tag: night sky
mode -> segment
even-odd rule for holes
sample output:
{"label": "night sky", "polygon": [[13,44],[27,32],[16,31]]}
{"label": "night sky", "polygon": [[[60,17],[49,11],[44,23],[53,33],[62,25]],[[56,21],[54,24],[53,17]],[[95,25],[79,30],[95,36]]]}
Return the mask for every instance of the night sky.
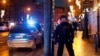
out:
{"label": "night sky", "polygon": [[[64,7],[64,3],[63,0],[55,0],[55,5],[57,6]],[[36,0],[39,2],[43,2],[43,0]]]}

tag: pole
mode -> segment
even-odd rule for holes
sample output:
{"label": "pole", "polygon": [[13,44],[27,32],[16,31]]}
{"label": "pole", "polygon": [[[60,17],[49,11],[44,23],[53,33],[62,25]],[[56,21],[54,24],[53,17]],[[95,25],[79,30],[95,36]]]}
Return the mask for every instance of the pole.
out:
{"label": "pole", "polygon": [[44,56],[52,56],[52,52],[51,39],[51,34],[52,30],[51,32],[52,24],[52,0],[44,0]]}
{"label": "pole", "polygon": [[11,0],[8,1],[10,1],[9,4],[9,14],[10,12],[9,17],[9,21],[11,21]]}
{"label": "pole", "polygon": [[65,11],[65,15],[67,15],[67,9],[66,0],[64,0]]}
{"label": "pole", "polygon": [[81,0],[81,13],[83,13],[83,1]]}
{"label": "pole", "polygon": [[54,19],[55,7],[55,0],[52,0],[52,30],[51,28],[52,34],[52,44],[51,42],[52,46],[52,56],[54,56],[54,34],[53,36],[54,32],[54,21],[53,23]]}
{"label": "pole", "polygon": [[88,39],[89,38],[88,33],[88,13],[85,9],[85,12],[84,23],[83,35],[83,39],[84,38]]}
{"label": "pole", "polygon": [[66,0],[64,0],[64,6],[65,10],[64,8],[65,12],[65,14],[66,16],[69,8],[68,7],[68,3],[67,5],[68,1]]}
{"label": "pole", "polygon": [[[100,47],[100,28],[99,30],[100,26],[99,21],[100,23],[99,16],[99,10],[100,10],[98,6],[97,15],[97,28],[98,40],[98,47]],[[97,0],[98,2],[100,1],[98,0]]]}

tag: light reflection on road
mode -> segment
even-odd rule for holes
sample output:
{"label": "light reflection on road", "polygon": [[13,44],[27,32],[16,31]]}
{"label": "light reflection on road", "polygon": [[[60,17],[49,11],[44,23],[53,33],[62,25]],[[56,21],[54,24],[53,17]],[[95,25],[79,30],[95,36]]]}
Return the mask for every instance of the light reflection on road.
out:
{"label": "light reflection on road", "polygon": [[0,44],[0,56],[9,56],[9,50],[6,44],[5,45],[3,44],[4,45]]}
{"label": "light reflection on road", "polygon": [[0,47],[0,56],[43,56],[43,48],[40,48],[36,50],[32,50],[29,48],[21,48],[13,49],[13,51],[9,51],[9,49],[7,45],[3,45],[1,46]]}
{"label": "light reflection on road", "polygon": [[[77,35],[78,33],[77,37],[75,37],[73,45],[73,50],[74,48],[75,54],[77,56],[100,56],[100,51],[97,53],[95,52],[93,42],[92,42],[88,40],[89,41],[85,40],[82,40],[81,36],[82,38],[82,32],[78,32]],[[0,56],[44,56],[43,53],[44,55],[43,50],[43,48],[39,48],[39,49],[31,51],[33,50],[25,48],[18,49],[14,49],[14,50],[9,52],[9,49],[6,42],[2,43],[0,43]],[[68,56],[67,50],[64,48],[64,51],[63,56]],[[56,56],[57,50],[57,45],[55,45],[54,51],[55,49],[54,54],[55,52],[54,56]]]}

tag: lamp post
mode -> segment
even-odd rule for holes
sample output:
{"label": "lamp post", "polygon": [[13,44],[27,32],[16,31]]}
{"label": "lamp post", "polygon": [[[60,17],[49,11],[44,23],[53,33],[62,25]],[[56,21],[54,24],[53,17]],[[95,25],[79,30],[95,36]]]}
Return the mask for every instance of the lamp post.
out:
{"label": "lamp post", "polygon": [[26,9],[26,15],[30,15],[31,13],[31,9],[32,8],[28,7]]}
{"label": "lamp post", "polygon": [[100,24],[99,16],[100,16],[99,12],[100,8],[99,10],[100,4],[98,4],[97,16],[97,28],[98,40],[98,47],[100,47],[100,31],[99,27],[100,29],[100,25],[99,22]]}
{"label": "lamp post", "polygon": [[54,4],[51,4],[55,1],[49,0],[44,0],[44,56],[52,56],[52,45],[51,41],[52,37],[51,39],[52,35],[52,30],[51,32],[52,26],[52,18],[53,17],[52,10],[53,12],[52,8],[53,10],[52,5]]}
{"label": "lamp post", "polygon": [[26,7],[25,10],[26,13],[30,14],[32,9],[30,8],[32,7]]}
{"label": "lamp post", "polygon": [[27,18],[23,20],[25,20],[25,24],[29,18],[30,20],[31,15],[30,17],[31,13],[31,9],[32,11],[31,7],[27,6],[29,7],[25,7],[25,11],[23,12],[25,12],[24,17]]}
{"label": "lamp post", "polygon": [[9,20],[7,21],[11,21],[11,10],[12,4],[11,0],[9,0]]}

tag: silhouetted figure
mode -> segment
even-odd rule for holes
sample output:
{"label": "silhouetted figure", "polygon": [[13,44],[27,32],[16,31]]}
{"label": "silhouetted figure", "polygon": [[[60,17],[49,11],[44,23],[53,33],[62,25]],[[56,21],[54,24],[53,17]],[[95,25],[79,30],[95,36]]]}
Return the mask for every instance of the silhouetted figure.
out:
{"label": "silhouetted figure", "polygon": [[84,21],[83,24],[83,30],[82,39],[89,39],[88,30],[88,14],[85,10],[85,16],[83,20]]}
{"label": "silhouetted figure", "polygon": [[75,21],[72,23],[74,31],[74,34],[77,38],[77,22]]}
{"label": "silhouetted figure", "polygon": [[72,25],[73,23],[73,27],[76,32],[77,30],[77,22],[73,22]]}
{"label": "silhouetted figure", "polygon": [[55,32],[55,39],[56,37],[55,41],[58,42],[58,47],[57,56],[62,56],[64,47],[64,44],[66,44],[66,48],[67,48],[70,56],[74,56],[73,46],[72,46],[74,35],[74,31],[71,24],[68,23],[68,20],[66,16],[64,15],[63,14],[60,18],[61,23],[56,27]]}

